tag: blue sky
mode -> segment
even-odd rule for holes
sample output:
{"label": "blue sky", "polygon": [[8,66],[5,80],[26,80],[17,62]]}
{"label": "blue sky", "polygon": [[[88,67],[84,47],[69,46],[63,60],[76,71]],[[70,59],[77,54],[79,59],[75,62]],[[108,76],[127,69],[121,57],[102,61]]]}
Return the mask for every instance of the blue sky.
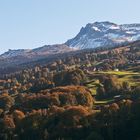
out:
{"label": "blue sky", "polygon": [[51,44],[62,43],[69,39],[73,37],[79,32],[80,28],[90,22],[91,23],[97,21],[109,21],[114,22],[119,24],[126,23],[140,23],[140,10],[139,6],[140,4],[140,0],[1,0],[0,3],[0,54],[10,49],[33,48],[39,47],[46,44]]}

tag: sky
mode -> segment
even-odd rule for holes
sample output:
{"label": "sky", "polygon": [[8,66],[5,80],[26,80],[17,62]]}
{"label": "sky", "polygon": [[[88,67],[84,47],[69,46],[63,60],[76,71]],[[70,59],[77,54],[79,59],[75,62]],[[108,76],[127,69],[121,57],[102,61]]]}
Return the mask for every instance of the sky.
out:
{"label": "sky", "polygon": [[44,45],[47,45],[63,43],[72,38],[80,31],[81,27],[85,26],[88,23],[92,23],[98,21],[110,21],[118,24],[131,23],[140,23],[140,10],[139,6],[140,4],[140,0],[0,0],[0,54],[3,53],[9,49],[30,49],[40,47]]}

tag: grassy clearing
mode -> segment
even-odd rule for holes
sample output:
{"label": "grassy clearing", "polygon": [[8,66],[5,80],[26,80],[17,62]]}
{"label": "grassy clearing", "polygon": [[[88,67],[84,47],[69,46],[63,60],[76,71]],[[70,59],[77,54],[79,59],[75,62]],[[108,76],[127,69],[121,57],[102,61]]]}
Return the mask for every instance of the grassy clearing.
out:
{"label": "grassy clearing", "polygon": [[109,104],[109,103],[114,101],[114,99],[109,99],[105,100],[95,101],[95,105],[102,105]]}
{"label": "grassy clearing", "polygon": [[92,95],[96,95],[96,88],[90,88],[90,90],[92,93]]}
{"label": "grassy clearing", "polygon": [[98,72],[93,72],[94,74],[98,73],[96,74],[108,74],[121,76],[124,75],[139,75],[140,73],[140,72],[136,72],[128,71],[100,71]]}
{"label": "grassy clearing", "polygon": [[[106,75],[106,74],[110,75],[114,75],[118,76],[118,79],[119,83],[127,82],[131,85],[129,86],[140,86],[140,72],[138,71],[139,72],[127,71],[117,71],[119,72],[115,71],[101,71],[97,72],[92,72],[91,74],[95,76],[95,77],[101,75]],[[92,95],[96,95],[96,90],[99,84],[100,84],[98,79],[93,80],[95,81],[90,82],[86,85],[90,90],[92,93]],[[101,101],[101,103],[106,103],[106,101]]]}
{"label": "grassy clearing", "polygon": [[97,79],[96,78],[94,82],[90,82],[86,85],[92,93],[92,95],[96,95],[96,91],[97,87],[99,84],[99,80]]}
{"label": "grassy clearing", "polygon": [[102,74],[117,75],[118,77],[118,79],[120,83],[128,81],[126,82],[129,82],[130,86],[140,86],[140,72],[126,71],[117,71],[119,72],[115,71],[102,71],[98,72],[94,72],[92,73],[96,75],[97,74]]}

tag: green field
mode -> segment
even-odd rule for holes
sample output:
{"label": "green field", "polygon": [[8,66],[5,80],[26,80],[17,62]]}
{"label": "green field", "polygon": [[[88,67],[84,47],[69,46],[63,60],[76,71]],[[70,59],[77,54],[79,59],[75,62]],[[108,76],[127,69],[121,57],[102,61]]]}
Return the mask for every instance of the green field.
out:
{"label": "green field", "polygon": [[140,72],[126,71],[117,71],[119,72],[113,71],[109,71],[105,72],[98,72],[98,74],[102,74],[117,75],[118,77],[118,79],[120,83],[125,82],[127,81],[130,85],[131,86],[140,86]]}
{"label": "green field", "polygon": [[107,104],[114,101],[114,99],[107,99],[109,100],[105,100],[95,101],[95,105],[102,105]]}
{"label": "green field", "polygon": [[[91,72],[90,74],[95,76],[96,78],[96,76],[105,75],[116,75],[118,77],[118,81],[119,83],[128,82],[130,86],[140,86],[140,71],[135,72],[131,71],[100,71],[98,72]],[[96,95],[96,91],[98,84],[99,86],[99,81],[98,79],[94,79],[94,81],[90,83],[90,82],[86,85],[91,91],[93,95]]]}

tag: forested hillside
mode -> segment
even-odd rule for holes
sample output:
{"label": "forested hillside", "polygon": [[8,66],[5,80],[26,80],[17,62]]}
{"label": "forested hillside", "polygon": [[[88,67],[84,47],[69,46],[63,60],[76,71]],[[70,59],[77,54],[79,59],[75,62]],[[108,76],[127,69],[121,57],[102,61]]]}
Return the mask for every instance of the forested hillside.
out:
{"label": "forested hillside", "polygon": [[139,140],[140,138],[140,69],[140,40],[126,45],[106,48],[89,49],[67,53],[54,55],[35,61],[29,63],[19,64],[13,67],[6,67],[0,68],[0,78],[1,76],[0,85],[0,140]]}

